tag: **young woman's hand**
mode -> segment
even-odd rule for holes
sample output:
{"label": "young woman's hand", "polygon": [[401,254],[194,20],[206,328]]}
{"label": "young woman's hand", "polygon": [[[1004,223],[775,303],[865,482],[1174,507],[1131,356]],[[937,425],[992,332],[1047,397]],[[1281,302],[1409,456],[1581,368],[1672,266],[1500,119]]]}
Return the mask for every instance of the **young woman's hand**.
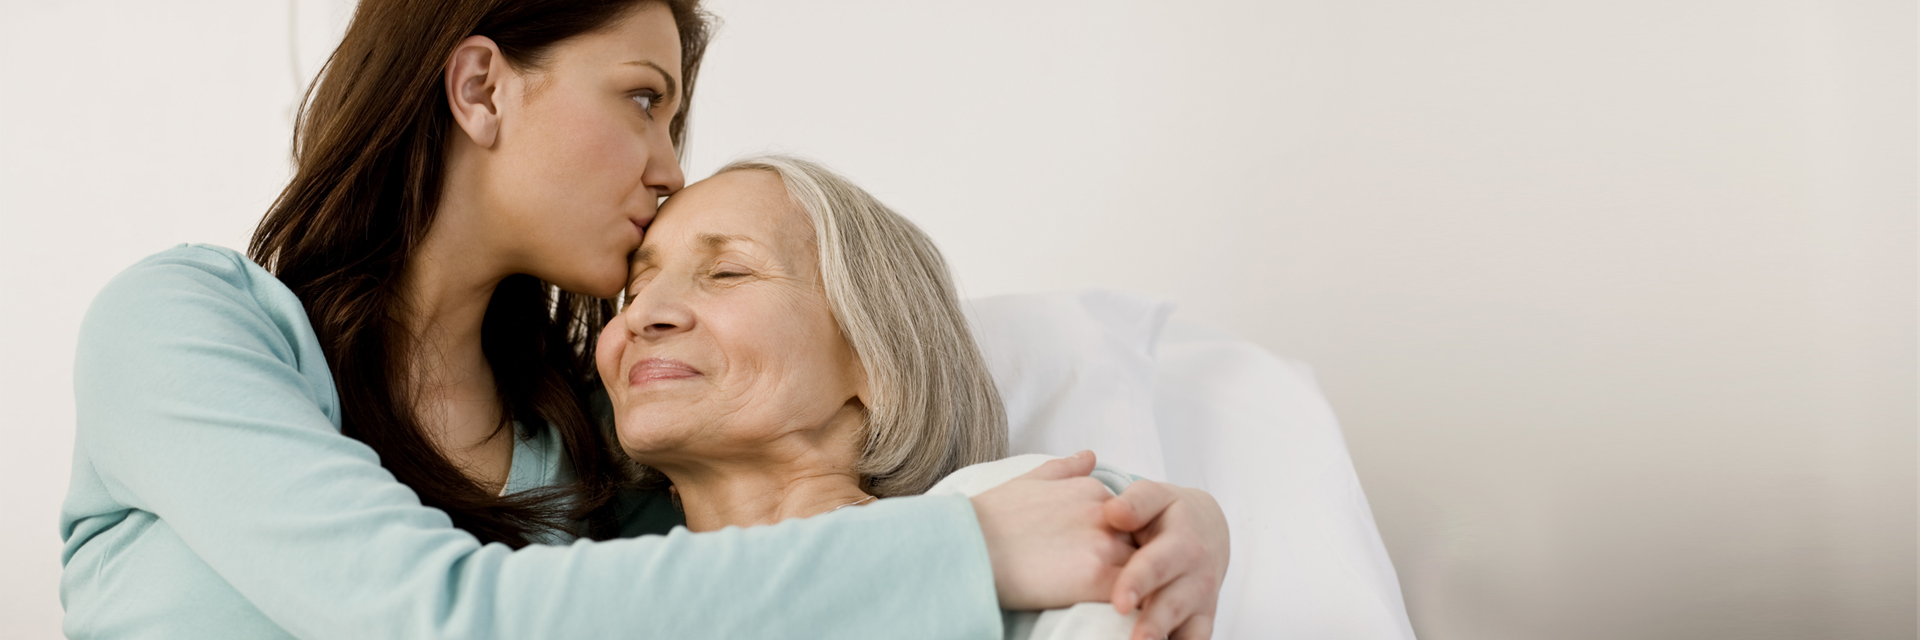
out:
{"label": "young woman's hand", "polygon": [[1115,529],[1131,532],[1139,547],[1114,583],[1110,600],[1122,615],[1140,608],[1141,614],[1130,637],[1134,640],[1146,640],[1169,637],[1179,640],[1203,640],[1211,636],[1219,592],[1226,573],[1230,553],[1228,528],[1224,514],[1213,497],[1201,490],[1144,480],[1134,482],[1119,496],[1114,497],[1103,507],[1106,520]]}
{"label": "young woman's hand", "polygon": [[1000,605],[1006,609],[1029,610],[1065,607],[1080,602],[1107,600],[1135,548],[1133,540],[1138,536],[1111,527],[1103,508],[1113,495],[1101,482],[1088,476],[1096,463],[1093,453],[1084,451],[1075,456],[1049,461],[1029,472],[971,498],[987,544]]}

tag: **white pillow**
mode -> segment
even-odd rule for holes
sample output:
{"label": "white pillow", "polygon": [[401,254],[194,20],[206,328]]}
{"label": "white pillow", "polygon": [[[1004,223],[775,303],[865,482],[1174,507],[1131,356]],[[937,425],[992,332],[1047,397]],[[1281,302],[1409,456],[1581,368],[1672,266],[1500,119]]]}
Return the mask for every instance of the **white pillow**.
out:
{"label": "white pillow", "polygon": [[1158,333],[1173,309],[1172,304],[1116,292],[1095,290],[1086,292],[1010,295],[971,300],[967,306],[975,334],[1008,410],[1011,452],[1067,456],[1083,449],[1094,450],[1100,462],[1153,480],[1167,477],[1152,402],[1155,360],[1153,350]]}
{"label": "white pillow", "polygon": [[1381,541],[1334,416],[1305,366],[1277,358],[1253,343],[1173,318],[1173,305],[1110,291],[992,297],[969,302],[976,335],[1007,405],[1014,453],[1065,455],[1092,448],[1102,461],[1143,476],[1208,490],[1228,516],[1233,550],[1216,622],[1215,638],[1414,638],[1392,565]]}

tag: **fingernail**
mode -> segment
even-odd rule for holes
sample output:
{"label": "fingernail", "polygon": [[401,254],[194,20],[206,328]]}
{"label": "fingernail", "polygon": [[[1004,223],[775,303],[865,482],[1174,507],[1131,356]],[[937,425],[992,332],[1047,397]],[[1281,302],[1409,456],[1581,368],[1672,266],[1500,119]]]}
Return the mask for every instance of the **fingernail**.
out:
{"label": "fingernail", "polygon": [[1078,458],[1086,458],[1091,456],[1092,452],[1089,450],[1081,450],[1073,455],[1073,457]]}
{"label": "fingernail", "polygon": [[1129,610],[1137,610],[1140,605],[1140,597],[1137,591],[1130,591],[1126,594],[1129,600]]}

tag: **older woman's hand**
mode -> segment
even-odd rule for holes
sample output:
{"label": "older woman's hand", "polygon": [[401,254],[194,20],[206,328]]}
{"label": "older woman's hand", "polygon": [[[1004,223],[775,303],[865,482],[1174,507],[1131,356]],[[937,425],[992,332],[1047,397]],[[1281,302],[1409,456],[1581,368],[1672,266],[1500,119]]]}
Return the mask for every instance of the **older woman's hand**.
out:
{"label": "older woman's hand", "polygon": [[1113,528],[1131,532],[1139,547],[1114,584],[1111,600],[1122,615],[1141,608],[1131,639],[1136,640],[1170,637],[1180,640],[1202,640],[1211,636],[1219,592],[1226,573],[1230,552],[1228,527],[1223,511],[1209,494],[1200,490],[1144,480],[1131,484],[1124,493],[1109,500],[1104,508],[1107,521]]}
{"label": "older woman's hand", "polygon": [[1005,609],[1028,610],[1066,607],[1079,602],[1105,601],[1114,590],[1115,581],[1134,552],[1134,536],[1109,526],[1103,508],[1113,496],[1102,483],[1088,476],[1096,463],[1092,452],[1082,452],[1072,457],[1053,460],[972,498],[975,511],[987,544],[1000,604]]}

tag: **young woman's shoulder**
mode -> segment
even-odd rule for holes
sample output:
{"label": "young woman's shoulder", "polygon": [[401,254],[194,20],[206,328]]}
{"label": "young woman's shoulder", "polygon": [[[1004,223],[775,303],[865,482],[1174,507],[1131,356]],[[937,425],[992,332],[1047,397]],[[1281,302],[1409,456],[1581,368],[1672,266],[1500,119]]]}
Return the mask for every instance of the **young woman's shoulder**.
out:
{"label": "young woman's shoulder", "polygon": [[211,245],[183,244],[144,258],[115,276],[96,296],[82,321],[76,358],[77,373],[108,372],[109,376],[76,375],[77,391],[96,381],[119,377],[110,374],[144,366],[171,375],[193,375],[186,362],[202,368],[228,363],[249,368],[247,360],[268,360],[300,378],[310,400],[322,406],[329,417],[338,416],[331,374],[300,299],[274,276],[235,250]]}
{"label": "young woman's shoulder", "polygon": [[281,320],[290,315],[298,316],[300,328],[311,334],[311,327],[305,321],[304,309],[293,292],[268,272],[237,251],[216,245],[182,244],[144,258],[117,275],[96,298],[89,312],[90,319],[104,312],[138,311],[144,314],[187,307],[242,303],[241,308],[265,320]]}

